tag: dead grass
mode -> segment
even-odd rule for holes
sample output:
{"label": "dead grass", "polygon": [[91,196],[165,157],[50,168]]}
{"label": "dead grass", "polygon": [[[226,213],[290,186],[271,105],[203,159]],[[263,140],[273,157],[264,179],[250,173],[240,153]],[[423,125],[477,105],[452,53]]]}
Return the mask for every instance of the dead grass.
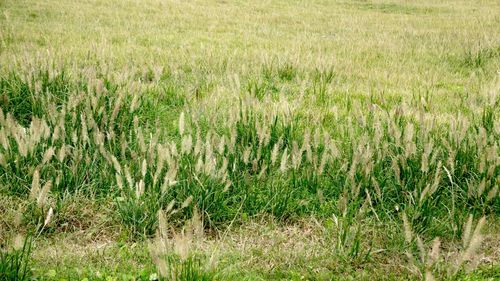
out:
{"label": "dead grass", "polygon": [[[365,232],[370,235],[373,248],[373,259],[363,264],[345,264],[335,256],[334,240],[326,233],[324,223],[311,218],[292,224],[285,225],[269,219],[265,218],[253,220],[228,230],[221,230],[215,236],[210,235],[196,241],[196,254],[207,257],[215,256],[219,279],[225,280],[299,278],[309,278],[328,279],[336,276],[341,279],[348,278],[368,279],[374,276],[384,279],[405,279],[410,277],[406,257],[395,249],[385,248],[391,244],[389,227],[383,232],[375,226],[366,226]],[[37,274],[44,274],[51,269],[57,270],[60,278],[78,275],[90,277],[98,273],[117,277],[124,268],[130,268],[126,271],[139,275],[145,270],[152,274],[151,262],[147,248],[147,242],[120,242],[118,238],[103,235],[97,236],[90,235],[85,230],[71,233],[59,233],[49,238],[42,238],[36,242],[33,255],[33,265]],[[500,221],[490,222],[486,230],[486,237],[480,251],[480,268],[493,268],[500,265],[500,237],[499,233]],[[450,249],[458,247],[458,243],[447,243],[444,247],[452,254]]]}

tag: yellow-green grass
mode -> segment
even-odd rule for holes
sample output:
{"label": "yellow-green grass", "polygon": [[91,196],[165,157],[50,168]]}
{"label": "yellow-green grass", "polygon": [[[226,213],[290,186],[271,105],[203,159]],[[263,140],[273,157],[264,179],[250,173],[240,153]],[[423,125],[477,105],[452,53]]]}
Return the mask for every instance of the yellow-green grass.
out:
{"label": "yellow-green grass", "polygon": [[[235,75],[245,82],[252,73],[259,73],[263,65],[290,65],[308,76],[315,69],[332,69],[335,75],[333,83],[327,87],[334,93],[356,97],[382,96],[389,101],[416,97],[424,99],[432,112],[454,112],[467,109],[481,102],[481,93],[499,69],[500,5],[497,1],[420,1],[416,3],[383,1],[155,1],[62,1],[14,1],[4,0],[1,4],[1,54],[2,68],[15,67],[15,60],[53,57],[77,65],[109,62],[109,67],[123,71],[138,68],[164,67],[174,72],[193,72],[192,81],[181,81],[193,87],[200,83],[211,83],[211,98],[218,99],[225,92],[232,92],[231,81]],[[308,79],[300,78],[276,86],[294,97]],[[314,104],[314,115],[318,107],[325,110],[337,99],[328,96],[329,103]],[[310,102],[304,102],[304,111],[311,107]]]}
{"label": "yellow-green grass", "polygon": [[[215,256],[217,269],[216,277],[220,280],[270,280],[274,279],[289,280],[368,280],[372,278],[379,280],[400,280],[417,277],[411,274],[404,258],[384,246],[391,238],[393,229],[382,226],[365,226],[373,241],[373,258],[376,262],[360,265],[355,263],[349,264],[339,261],[339,257],[335,255],[335,240],[323,225],[313,219],[309,219],[293,225],[284,225],[268,219],[248,221],[245,225],[233,228],[225,235],[223,229],[218,238],[208,237],[198,241],[196,253],[207,257]],[[49,280],[72,279],[96,279],[117,278],[117,280],[130,280],[135,277],[149,278],[155,272],[148,250],[148,246],[145,242],[128,243],[115,236],[90,237],[81,232],[61,235],[38,241],[34,253],[34,270],[38,275]],[[499,275],[498,224],[488,226],[486,233],[488,238],[481,247],[481,267],[473,272],[463,273],[455,280],[493,280]],[[448,258],[453,257],[457,250],[456,245],[448,244],[444,246],[447,252]]]}
{"label": "yellow-green grass", "polygon": [[[175,276],[179,280],[358,279],[394,279],[425,278],[478,279],[499,277],[500,148],[500,1],[287,1],[283,0],[225,1],[110,0],[52,1],[0,0],[0,247],[4,253],[17,253],[11,246],[26,236],[34,238],[30,273],[37,279],[142,280],[163,275],[165,269],[182,272]],[[151,251],[153,235],[165,244]],[[204,236],[192,238],[197,225],[202,225]],[[189,258],[183,258],[182,246],[190,249]],[[162,229],[162,211],[167,225]]]}

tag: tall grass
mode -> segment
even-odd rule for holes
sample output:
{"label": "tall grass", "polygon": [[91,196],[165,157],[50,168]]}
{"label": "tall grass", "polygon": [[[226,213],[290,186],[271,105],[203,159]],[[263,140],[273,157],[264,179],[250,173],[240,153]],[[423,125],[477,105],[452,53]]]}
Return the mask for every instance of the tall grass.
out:
{"label": "tall grass", "polygon": [[[153,214],[174,200],[176,205],[192,195],[194,203],[207,215],[207,222],[214,224],[227,222],[239,212],[252,216],[261,213],[269,213],[282,218],[313,214],[327,217],[342,209],[341,204],[360,204],[368,199],[379,219],[394,219],[396,212],[395,206],[407,212],[422,229],[437,227],[432,218],[446,216],[453,221],[451,228],[457,228],[460,220],[470,212],[477,214],[498,214],[499,136],[496,105],[486,105],[478,115],[442,117],[415,111],[403,104],[386,111],[371,105],[353,104],[332,123],[311,128],[296,118],[271,111],[266,111],[245,98],[236,109],[219,115],[220,124],[215,126],[191,108],[180,114],[177,128],[167,127],[144,120],[142,112],[155,109],[141,103],[143,95],[106,79],[69,79],[62,71],[36,71],[27,75],[11,74],[2,77],[2,93],[7,101],[0,113],[0,155],[1,183],[8,188],[4,192],[33,198],[82,191],[101,196],[114,193],[123,221],[142,221],[150,234],[154,224],[140,217]],[[178,132],[172,137],[164,132],[173,129]]]}
{"label": "tall grass", "polygon": [[[484,105],[473,114],[439,115],[417,110],[404,103],[383,109],[374,104],[351,101],[338,105],[338,111],[324,123],[308,124],[294,111],[267,107],[265,93],[257,94],[255,86],[227,111],[214,116],[203,115],[196,108],[173,102],[181,94],[168,91],[167,103],[180,113],[175,125],[163,124],[151,113],[162,108],[160,96],[150,95],[164,89],[161,81],[141,89],[129,83],[115,82],[103,73],[95,72],[69,77],[63,69],[40,69],[24,73],[7,73],[0,76],[0,92],[4,100],[0,112],[0,185],[4,194],[30,199],[32,204],[29,212],[42,232],[53,212],[59,212],[56,202],[65,194],[81,193],[102,198],[113,197],[117,221],[124,225],[134,237],[151,237],[158,226],[157,213],[163,209],[176,210],[169,215],[169,222],[178,226],[193,214],[193,207],[200,210],[205,227],[212,228],[266,213],[286,222],[311,215],[321,218],[335,218],[337,254],[354,263],[363,263],[369,259],[371,249],[363,246],[360,228],[361,218],[370,217],[381,222],[399,222],[402,211],[418,235],[456,239],[469,232],[462,232],[470,216],[497,216],[499,212],[498,180],[500,175],[498,98]],[[312,76],[311,92],[316,93],[318,83],[326,83],[333,75],[328,71]],[[297,75],[288,64],[271,74],[288,81]],[[320,87],[326,96],[328,87]]]}

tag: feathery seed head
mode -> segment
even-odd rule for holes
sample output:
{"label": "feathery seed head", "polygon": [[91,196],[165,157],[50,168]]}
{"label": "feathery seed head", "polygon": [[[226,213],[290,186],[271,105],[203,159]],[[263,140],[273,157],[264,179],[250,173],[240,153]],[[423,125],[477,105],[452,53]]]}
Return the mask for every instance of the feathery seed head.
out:
{"label": "feathery seed head", "polygon": [[182,113],[180,114],[178,123],[179,131],[179,132],[182,137],[184,135],[185,127],[185,116],[184,112],[180,112]]}
{"label": "feathery seed head", "polygon": [[40,170],[36,169],[33,174],[31,187],[29,199],[35,199],[38,195],[40,191],[40,176],[39,171]]}
{"label": "feathery seed head", "polygon": [[51,181],[47,181],[49,182],[46,182],[40,191],[37,198],[37,205],[39,208],[43,208],[46,203],[47,197],[52,186],[52,182]]}
{"label": "feathery seed head", "polygon": [[407,219],[406,213],[403,212],[402,216],[403,222],[404,232],[405,236],[405,240],[407,243],[411,243],[412,239],[413,232],[412,231],[410,223],[408,221],[408,217]]}
{"label": "feathery seed head", "polygon": [[189,196],[189,198],[188,196],[182,204],[181,207],[183,209],[187,207],[191,204],[193,200],[193,196]]}
{"label": "feathery seed head", "polygon": [[43,156],[42,163],[42,165],[46,164],[47,162],[51,160],[54,155],[55,151],[54,147],[50,146],[45,152]]}
{"label": "feathery seed head", "polygon": [[287,168],[288,155],[287,150],[289,148],[285,148],[284,152],[283,152],[280,164],[280,170],[282,173],[286,172]]}

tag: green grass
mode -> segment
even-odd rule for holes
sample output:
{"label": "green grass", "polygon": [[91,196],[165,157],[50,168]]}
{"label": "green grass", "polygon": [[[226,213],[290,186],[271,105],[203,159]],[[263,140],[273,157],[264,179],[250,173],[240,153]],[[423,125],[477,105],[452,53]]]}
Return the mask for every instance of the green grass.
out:
{"label": "green grass", "polygon": [[435,13],[445,13],[449,11],[441,7],[435,7],[422,5],[422,6],[404,4],[394,3],[388,3],[376,1],[375,2],[369,1],[351,1],[354,3],[348,3],[345,5],[357,8],[361,10],[365,10],[369,11],[371,10],[383,13],[394,14],[423,15]]}
{"label": "green grass", "polygon": [[29,267],[32,242],[32,238],[28,235],[25,239],[21,238],[16,239],[19,245],[13,247],[13,249],[9,249],[0,252],[0,280],[26,280],[30,277],[31,273]]}
{"label": "green grass", "polygon": [[[499,27],[500,5],[494,1],[425,1],[412,4],[399,1],[168,1],[42,1],[4,1],[0,2],[0,210],[6,215],[0,220],[0,244],[8,250],[16,233],[34,233],[32,273],[37,279],[146,280],[153,276],[179,280],[368,279],[371,271],[380,279],[422,278],[432,275],[441,279],[489,278],[498,272],[498,231],[500,168]],[[152,249],[148,245],[159,238],[164,243]],[[109,252],[100,252],[101,244],[110,246]],[[197,225],[205,235],[194,235]]]}

